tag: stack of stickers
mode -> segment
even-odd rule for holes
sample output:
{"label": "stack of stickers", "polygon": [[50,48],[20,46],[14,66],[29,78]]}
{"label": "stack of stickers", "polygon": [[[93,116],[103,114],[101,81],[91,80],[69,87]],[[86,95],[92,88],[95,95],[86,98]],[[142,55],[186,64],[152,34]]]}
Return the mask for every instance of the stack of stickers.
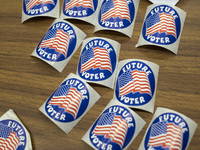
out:
{"label": "stack of stickers", "polygon": [[[71,73],[67,77],[39,109],[43,113],[52,121],[66,133],[69,133],[73,128],[98,100],[101,96],[87,83],[93,83],[105,86],[114,90],[113,98],[83,137],[82,140],[89,144],[92,148],[106,150],[123,149],[127,149],[145,125],[145,121],[131,109],[139,109],[153,113],[158,79],[159,66],[149,61],[136,59],[129,59],[118,62],[120,49],[120,44],[113,40],[100,37],[94,37],[85,39],[86,34],[72,24],[60,19],[79,19],[95,25],[95,32],[101,30],[111,30],[120,32],[131,37],[140,0],[64,0],[63,7],[60,18],[55,20],[32,54],[32,55],[46,62],[60,72],[62,71],[78,48],[82,44],[76,75]],[[148,7],[146,13],[140,37],[136,47],[143,45],[153,45],[165,48],[177,54],[181,34],[186,14],[183,10],[174,6],[179,0],[150,0],[153,4]],[[158,107],[148,128],[140,146],[138,150],[175,149],[179,150],[187,148],[195,131],[197,124],[187,117],[175,111],[169,109]],[[32,149],[30,137],[29,133],[11,109],[0,118],[0,149]],[[22,22],[30,18],[40,16],[47,16],[59,18],[59,0],[23,0]]]}

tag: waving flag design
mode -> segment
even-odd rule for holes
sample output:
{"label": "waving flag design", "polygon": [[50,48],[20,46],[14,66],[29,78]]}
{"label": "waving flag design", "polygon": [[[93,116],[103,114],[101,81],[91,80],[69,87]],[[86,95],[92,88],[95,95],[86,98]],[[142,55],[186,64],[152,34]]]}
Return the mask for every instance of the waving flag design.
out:
{"label": "waving flag design", "polygon": [[114,18],[118,17],[122,19],[126,19],[130,22],[131,22],[130,18],[130,14],[128,5],[126,1],[124,0],[109,0],[105,2],[101,8],[101,21],[106,20],[112,17]]}
{"label": "waving flag design", "polygon": [[119,76],[118,80],[119,88],[119,94],[120,96],[125,95],[131,92],[136,93],[134,92],[147,93],[151,95],[151,90],[147,74],[145,72],[136,70],[130,71],[132,70],[129,70],[125,72],[120,76]]}
{"label": "waving flag design", "polygon": [[20,141],[15,132],[12,131],[12,128],[8,127],[8,126],[1,123],[0,124],[0,150],[13,150],[17,149],[18,145],[19,145]]}
{"label": "waving flag design", "polygon": [[97,48],[91,48],[87,50],[82,54],[81,61],[82,66],[81,67],[81,72],[86,71],[92,68],[94,69],[98,68],[102,69],[106,69],[110,71],[111,72],[112,72],[112,68],[110,59],[109,54],[107,50],[103,48],[95,47]]}
{"label": "waving flag design", "polygon": [[147,17],[146,24],[146,28],[147,28],[146,32],[146,36],[152,34],[156,33],[156,32],[160,33],[164,33],[174,35],[172,36],[176,37],[176,31],[175,22],[173,16],[165,13],[160,13],[162,14],[157,13],[153,15],[148,18]]}
{"label": "waving flag design", "polygon": [[34,7],[36,5],[40,5],[38,4],[44,3],[42,4],[50,3],[54,5],[55,5],[53,0],[30,0],[26,5],[26,7],[27,11]]}
{"label": "waving flag design", "polygon": [[168,123],[165,121],[161,122],[159,122],[152,125],[150,134],[150,138],[148,144],[148,146],[157,146],[168,147],[169,149],[170,150],[181,150],[182,148],[182,141],[183,135],[181,127],[177,126],[176,125],[172,123]]}
{"label": "waving flag design", "polygon": [[66,0],[65,11],[67,11],[67,10],[72,8],[75,7],[80,7],[81,6],[87,8],[92,8],[90,9],[94,10],[93,1],[91,0]]}
{"label": "waving flag design", "polygon": [[92,133],[98,135],[104,135],[105,138],[110,138],[113,142],[118,143],[121,147],[123,146],[126,135],[128,128],[128,123],[124,120],[123,120],[121,116],[116,115],[113,113],[107,113],[102,115],[97,123],[96,127],[95,128]]}
{"label": "waving flag design", "polygon": [[56,51],[63,54],[66,58],[68,48],[69,42],[70,39],[68,34],[62,30],[52,29],[54,30],[49,31],[45,36],[39,47],[41,48],[42,47],[48,47],[52,49],[56,49],[54,50]]}
{"label": "waving flag design", "polygon": [[57,105],[61,108],[64,108],[66,112],[67,112],[73,115],[73,116],[75,119],[78,112],[82,99],[82,94],[79,92],[78,92],[76,88],[71,87],[68,85],[63,85],[58,88],[49,102],[49,104],[56,105]]}

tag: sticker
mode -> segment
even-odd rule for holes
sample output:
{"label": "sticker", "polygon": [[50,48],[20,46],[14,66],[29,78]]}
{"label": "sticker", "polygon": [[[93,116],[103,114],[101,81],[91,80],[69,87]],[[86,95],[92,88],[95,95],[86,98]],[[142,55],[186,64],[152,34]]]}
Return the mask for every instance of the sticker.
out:
{"label": "sticker", "polygon": [[180,0],[148,0],[151,2],[155,4],[163,4],[174,5],[175,6],[178,2]]}
{"label": "sticker", "polygon": [[65,21],[61,20],[56,20],[52,25],[35,50],[31,55],[39,58],[43,60],[52,66],[60,72],[62,71],[68,62],[79,46],[86,35],[79,29],[73,25]]}
{"label": "sticker", "polygon": [[116,82],[115,91],[113,98],[114,99],[118,100],[119,102],[132,108],[137,108],[145,110],[153,113],[154,107],[155,97],[157,82],[159,66],[153,63],[147,61],[134,59],[126,60],[119,62],[118,69],[118,74]]}
{"label": "sticker", "polygon": [[41,107],[40,110],[62,129],[64,132],[69,133],[71,130],[76,124],[100,97],[89,85],[80,79],[75,75],[74,74],[70,74],[55,91],[47,100]]}
{"label": "sticker", "polygon": [[85,21],[90,23],[94,25],[95,23],[96,12],[98,5],[98,0],[65,0],[63,5],[63,9],[61,13],[61,18],[64,19],[69,19],[67,18],[73,19],[77,19]]}
{"label": "sticker", "polygon": [[0,147],[4,149],[22,150],[28,150],[32,149],[32,147],[29,133],[28,132],[21,122],[12,110],[11,109],[5,113],[0,119]]}
{"label": "sticker", "polygon": [[117,103],[112,100],[111,101],[104,110],[92,126],[84,136],[82,139],[84,141],[94,148],[95,149],[107,149],[111,150],[120,149],[127,149],[129,145],[130,145],[137,135],[141,130],[145,124],[145,123],[137,114],[127,107],[119,105],[119,103]]}
{"label": "sticker", "polygon": [[114,82],[118,60],[120,48],[120,44],[118,42],[105,38],[95,37],[93,38],[89,38],[83,41],[82,49],[79,61],[77,73],[81,78],[89,82],[93,82],[94,83],[104,85],[113,88],[114,84]]}
{"label": "sticker", "polygon": [[99,30],[112,30],[120,32],[130,37],[132,36],[132,33],[136,16],[139,3],[139,0],[103,0],[100,8],[99,11],[98,17],[96,21],[95,32]]}
{"label": "sticker", "polygon": [[158,108],[146,132],[146,134],[139,148],[139,150],[144,150],[142,149],[149,150],[162,150],[169,149],[186,150],[193,135],[197,126],[197,124],[193,121],[187,117],[175,111],[164,108]]}
{"label": "sticker", "polygon": [[26,20],[33,17],[40,16],[47,16],[57,18],[59,18],[59,1],[57,0],[23,0],[23,4],[22,8],[23,6],[22,13],[22,23]]}
{"label": "sticker", "polygon": [[146,15],[143,26],[141,34],[137,45],[135,46],[137,47],[141,45],[155,45],[163,47],[171,51],[176,54],[177,54],[181,34],[186,14],[184,11],[174,6],[154,4],[150,5],[147,9]]}

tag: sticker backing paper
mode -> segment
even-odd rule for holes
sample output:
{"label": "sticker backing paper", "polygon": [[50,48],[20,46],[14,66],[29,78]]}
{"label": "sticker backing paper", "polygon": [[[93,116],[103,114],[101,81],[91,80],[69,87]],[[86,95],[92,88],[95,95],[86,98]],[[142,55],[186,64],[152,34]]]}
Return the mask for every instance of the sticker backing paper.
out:
{"label": "sticker backing paper", "polygon": [[148,61],[137,59],[128,59],[119,62],[118,67],[116,79],[116,83],[113,98],[114,99],[124,105],[127,105],[128,107],[140,109],[153,113],[155,100],[157,85],[159,66],[156,64]]}
{"label": "sticker backing paper", "polygon": [[165,108],[158,107],[147,130],[141,144],[139,148],[139,150],[155,150],[174,149],[185,150],[187,149],[192,138],[197,127],[197,125],[194,121],[182,114],[172,110]]}
{"label": "sticker backing paper", "polygon": [[88,82],[93,82],[91,83],[100,84],[109,87],[113,89],[118,61],[120,48],[120,44],[117,42],[113,40],[105,38],[97,37],[91,37],[93,38],[88,38],[83,41],[81,52],[78,65],[77,74],[78,75],[83,79]]}
{"label": "sticker backing paper", "polygon": [[59,5],[60,1],[58,0],[23,0],[22,9],[22,23],[27,20],[34,17],[45,16],[56,18],[59,18]]}
{"label": "sticker backing paper", "polygon": [[62,71],[69,61],[80,45],[86,36],[87,35],[78,28],[72,24],[66,21],[62,20],[56,19],[49,29],[46,34],[40,42],[38,46],[36,48],[31,55],[41,59],[42,60],[49,64],[53,67],[60,72],[62,72]]}
{"label": "sticker backing paper", "polygon": [[142,129],[145,124],[145,121],[138,115],[133,111],[127,107],[125,106],[120,105],[120,103],[112,100],[110,102],[103,111],[96,121],[82,138],[82,140],[91,146],[92,148],[97,150],[102,149],[117,150],[119,149],[126,150],[130,145]]}
{"label": "sticker backing paper", "polygon": [[10,149],[19,150],[32,150],[32,147],[30,135],[29,133],[22,123],[16,115],[12,109],[10,109],[1,117],[0,118],[0,148],[3,150],[12,150]]}
{"label": "sticker backing paper", "polygon": [[96,102],[100,97],[98,93],[96,91],[80,78],[74,74],[71,73],[61,84],[55,91],[46,101],[39,109],[43,114],[44,114],[60,128],[66,133],[69,133],[73,128],[90,109]]}
{"label": "sticker backing paper", "polygon": [[186,16],[186,12],[177,7],[172,5],[160,4],[153,4],[149,6],[148,5],[141,33],[139,39],[139,40],[136,46],[137,47],[144,45],[153,45],[162,47],[167,49],[176,54],[177,54],[180,41],[181,35],[183,29],[184,23]]}

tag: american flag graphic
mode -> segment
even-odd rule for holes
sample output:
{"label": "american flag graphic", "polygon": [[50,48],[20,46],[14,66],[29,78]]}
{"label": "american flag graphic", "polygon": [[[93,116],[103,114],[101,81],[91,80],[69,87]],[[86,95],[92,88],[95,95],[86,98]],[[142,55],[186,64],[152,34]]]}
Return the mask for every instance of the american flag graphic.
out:
{"label": "american flag graphic", "polygon": [[34,7],[36,5],[40,5],[38,4],[44,3],[42,4],[50,3],[54,5],[55,5],[53,0],[30,0],[26,5],[26,9],[27,11]]}
{"label": "american flag graphic", "polygon": [[164,33],[172,35],[175,37],[176,37],[176,31],[175,22],[173,16],[165,13],[155,13],[155,14],[146,19],[146,36],[152,34],[159,32],[157,33],[162,33],[166,32]]}
{"label": "american flag graphic", "polygon": [[68,34],[62,30],[53,29],[49,31],[48,32],[43,39],[43,40],[40,45],[39,48],[44,47],[48,47],[52,49],[56,49],[54,50],[56,51],[63,54],[66,58],[68,48],[69,42],[70,39]]}
{"label": "american flag graphic", "polygon": [[147,74],[143,71],[133,70],[134,71],[129,70],[123,73],[123,74],[119,76],[118,80],[119,88],[119,96],[125,95],[131,92],[136,93],[134,92],[147,93],[151,95],[151,90]]}
{"label": "american flag graphic", "polygon": [[92,8],[90,9],[94,10],[93,1],[91,0],[66,0],[65,11],[67,11],[67,10],[72,8],[75,7],[80,7],[81,6],[85,8]]}
{"label": "american flag graphic", "polygon": [[152,125],[150,134],[150,138],[148,144],[148,146],[160,146],[169,148],[169,150],[181,150],[182,148],[182,141],[183,135],[181,127],[177,126],[176,125],[172,123],[168,123],[165,121],[161,122],[159,122]]}
{"label": "american flag graphic", "polygon": [[106,20],[112,17],[114,18],[118,17],[122,19],[126,19],[130,22],[131,22],[129,8],[127,3],[126,0],[109,0],[105,2],[101,8],[101,21]]}
{"label": "american flag graphic", "polygon": [[121,116],[116,115],[113,113],[107,113],[100,116],[99,121],[98,121],[96,126],[92,133],[98,135],[102,135],[107,138],[110,138],[113,142],[118,143],[121,147],[123,146],[126,135],[128,128],[128,123],[124,120],[123,120]]}
{"label": "american flag graphic", "polygon": [[18,145],[19,145],[20,141],[15,132],[12,131],[12,128],[8,127],[8,126],[1,123],[0,124],[0,150],[13,150],[17,149]]}
{"label": "american flag graphic", "polygon": [[49,102],[49,104],[56,105],[57,105],[61,108],[64,108],[65,111],[71,114],[72,114],[72,115],[75,119],[78,112],[82,99],[82,94],[79,92],[78,92],[76,88],[72,87],[69,85],[62,85],[64,86],[60,86],[55,92],[53,96]]}
{"label": "american flag graphic", "polygon": [[112,72],[112,68],[110,59],[109,54],[109,53],[106,49],[97,47],[95,48],[91,48],[87,50],[82,54],[81,59],[81,72],[86,71],[92,68],[94,69],[98,68],[102,69],[106,69],[110,71],[111,72]]}

